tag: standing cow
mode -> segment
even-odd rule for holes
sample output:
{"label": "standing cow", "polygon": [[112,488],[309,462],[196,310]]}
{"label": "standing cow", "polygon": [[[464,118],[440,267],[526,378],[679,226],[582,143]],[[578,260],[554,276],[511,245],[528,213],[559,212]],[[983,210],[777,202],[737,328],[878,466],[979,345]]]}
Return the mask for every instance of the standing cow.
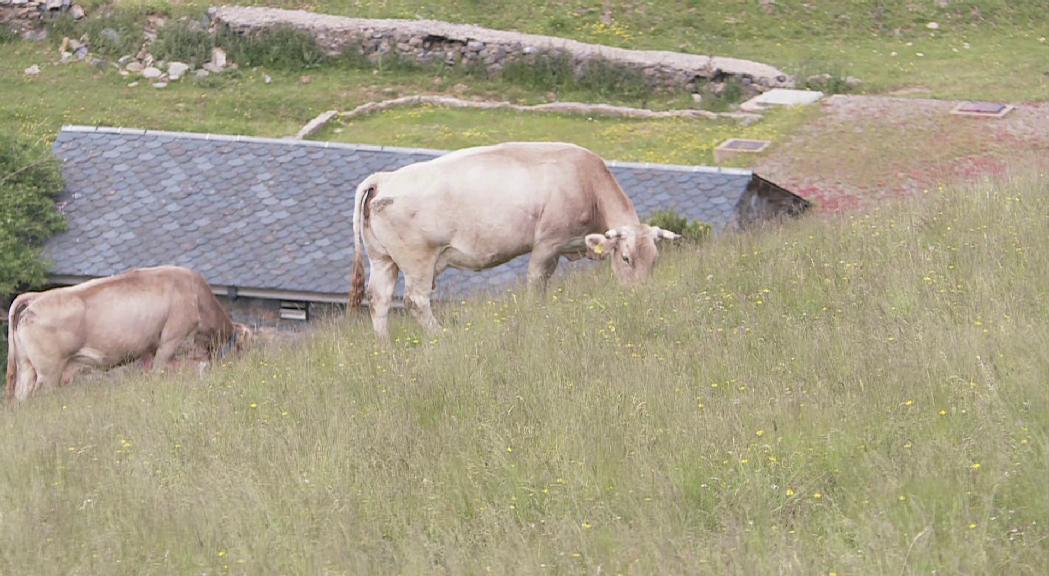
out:
{"label": "standing cow", "polygon": [[212,355],[220,349],[241,348],[252,335],[247,327],[233,323],[201,275],[186,268],[167,266],[133,270],[116,276],[92,280],[75,286],[19,295],[11,305],[9,312],[6,394],[8,399],[23,400],[36,390],[68,383],[82,367],[105,369],[139,359],[159,369],[165,368],[181,345],[188,341],[195,350]]}
{"label": "standing cow", "polygon": [[499,145],[464,149],[432,160],[413,164],[392,172],[378,172],[365,179],[356,189],[353,227],[356,249],[350,298],[350,308],[360,307],[364,295],[363,244],[367,249],[370,265],[369,297],[373,327],[380,338],[388,339],[387,317],[400,269],[405,275],[405,304],[419,323],[432,332],[441,330],[429,303],[436,278],[447,266],[476,271],[496,266],[530,251],[528,283],[541,289],[556,268],[561,255],[575,260],[585,255],[593,259],[611,258],[613,272],[623,284],[634,285],[648,278],[658,258],[657,240],[678,238],[677,234],[641,223],[632,204],[600,157],[585,148],[563,143],[505,143]]}

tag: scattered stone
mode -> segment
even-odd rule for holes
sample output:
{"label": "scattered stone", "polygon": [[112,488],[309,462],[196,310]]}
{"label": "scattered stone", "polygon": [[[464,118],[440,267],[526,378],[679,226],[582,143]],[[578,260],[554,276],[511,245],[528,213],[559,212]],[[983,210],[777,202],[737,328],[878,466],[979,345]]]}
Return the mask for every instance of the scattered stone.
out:
{"label": "scattered stone", "polygon": [[93,67],[100,70],[105,70],[108,66],[108,61],[102,58],[92,57],[88,63]]}
{"label": "scattered stone", "polygon": [[699,105],[702,103],[703,99],[702,95],[698,93],[694,93],[690,95],[694,104]]}
{"label": "scattered stone", "polygon": [[146,68],[141,62],[135,61],[131,61],[126,64],[125,70],[131,73],[141,73]]}
{"label": "scattered stone", "polygon": [[816,91],[781,89],[773,89],[743,103],[739,108],[746,112],[759,113],[766,109],[778,106],[791,106],[811,104],[816,102],[823,98],[823,92]]}
{"label": "scattered stone", "polygon": [[269,84],[272,83],[272,79],[268,74],[264,74],[263,79],[263,80],[265,84]]}
{"label": "scattered stone", "polygon": [[302,75],[304,76],[300,76],[299,81],[302,84],[310,84],[312,81],[312,77],[307,75]]}
{"label": "scattered stone", "polygon": [[190,65],[180,62],[172,62],[167,65],[168,76],[170,80],[175,81],[179,80],[184,74],[190,70]]}
{"label": "scattered stone", "polygon": [[218,74],[222,72],[222,68],[219,67],[210,62],[203,64],[201,70],[211,73]]}
{"label": "scattered stone", "polygon": [[83,60],[87,57],[88,53],[88,46],[79,46],[73,53],[77,60]]}
{"label": "scattered stone", "polygon": [[220,70],[227,65],[227,59],[226,52],[221,48],[216,48],[212,49],[211,63]]}
{"label": "scattered stone", "polygon": [[139,85],[139,83],[138,81],[135,81],[131,82],[126,86],[131,87],[135,87]]}
{"label": "scattered stone", "polygon": [[21,37],[25,40],[30,41],[37,42],[45,40],[48,38],[48,28],[42,28],[37,30],[28,30],[22,33]]}
{"label": "scattered stone", "polygon": [[77,5],[73,5],[70,11],[71,16],[76,20],[79,20],[85,17],[85,11],[80,5],[76,4]]}
{"label": "scattered stone", "polygon": [[168,84],[167,82],[160,81],[162,82],[157,82],[152,84],[152,87],[159,89],[165,88],[169,85]]}
{"label": "scattered stone", "polygon": [[860,79],[852,76],[847,76],[845,80],[845,84],[851,89],[855,89],[861,86],[864,82]]}
{"label": "scattered stone", "polygon": [[34,64],[24,70],[24,74],[28,76],[37,76],[40,72],[40,67]]}
{"label": "scattered stone", "polygon": [[164,74],[161,70],[155,67],[151,66],[143,69],[141,73],[144,78],[151,79],[155,79],[159,78]]}
{"label": "scattered stone", "polygon": [[121,41],[121,36],[119,32],[113,28],[108,27],[101,30],[99,34],[102,38],[111,43],[117,46]]}
{"label": "scattered stone", "polygon": [[937,22],[933,21],[926,23],[926,28],[932,30],[939,30],[941,25]]}
{"label": "scattered stone", "polygon": [[117,65],[121,67],[127,66],[133,59],[133,57],[129,55],[121,56],[117,61]]}

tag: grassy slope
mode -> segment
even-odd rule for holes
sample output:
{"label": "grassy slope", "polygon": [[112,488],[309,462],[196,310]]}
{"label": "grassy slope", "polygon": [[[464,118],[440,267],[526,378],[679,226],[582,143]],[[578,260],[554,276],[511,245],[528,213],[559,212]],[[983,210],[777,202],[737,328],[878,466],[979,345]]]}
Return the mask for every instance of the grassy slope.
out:
{"label": "grassy slope", "polygon": [[[735,121],[690,120],[684,119],[631,121],[611,118],[491,111],[466,111],[427,107],[384,112],[333,126],[317,135],[315,139],[400,146],[451,149],[516,140],[539,140],[570,141],[592,149],[608,159],[692,165],[713,165],[713,147],[729,137],[776,139],[810,119],[818,111],[813,107],[779,111],[768,115],[764,121],[743,128]],[[747,165],[751,158],[733,159],[733,166]]]}
{"label": "grassy slope", "polygon": [[[1049,19],[1040,0],[955,0],[940,9],[935,1],[832,1],[778,0],[772,10],[764,10],[756,0],[727,0],[715,2],[696,0],[592,0],[521,2],[514,0],[444,0],[437,2],[418,0],[310,0],[249,0],[240,4],[306,9],[335,14],[366,17],[430,18],[567,37],[633,48],[662,49],[757,59],[803,75],[825,72],[852,74],[866,80],[868,92],[921,87],[934,98],[976,98],[1015,101],[1042,100],[1049,91],[1045,62],[1049,56],[1049,43],[1038,40],[1049,35]],[[202,9],[209,4],[196,0],[177,0],[178,9]],[[941,29],[927,30],[926,23],[936,21]],[[117,4],[143,4],[138,0],[118,0]]]}
{"label": "grassy slope", "polygon": [[669,253],[651,284],[631,294],[610,284],[607,271],[572,278],[543,303],[519,295],[439,309],[450,332],[437,343],[420,342],[411,322],[396,325],[394,349],[377,349],[364,319],[342,323],[299,347],[257,353],[206,377],[141,377],[75,386],[0,413],[0,573],[483,573],[854,573],[1037,574],[1049,561],[1049,494],[1044,487],[1049,468],[1049,308],[1042,282],[1049,274],[1046,182],[969,190],[847,219],[797,222],[778,234],[736,235],[712,245]]}

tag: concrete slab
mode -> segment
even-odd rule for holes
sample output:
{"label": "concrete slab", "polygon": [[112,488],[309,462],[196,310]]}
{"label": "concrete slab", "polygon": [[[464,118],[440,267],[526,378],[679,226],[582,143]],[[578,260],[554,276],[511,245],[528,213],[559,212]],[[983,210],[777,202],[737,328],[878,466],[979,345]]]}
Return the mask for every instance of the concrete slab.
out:
{"label": "concrete slab", "polygon": [[741,110],[749,112],[759,112],[775,106],[792,106],[812,104],[823,98],[824,93],[819,91],[797,90],[776,88],[759,95],[741,104]]}
{"label": "concrete slab", "polygon": [[714,153],[715,162],[721,164],[735,155],[744,154],[754,154],[762,152],[771,145],[771,141],[763,140],[757,140],[739,139],[733,138],[723,142],[715,148]]}
{"label": "concrete slab", "polygon": [[956,115],[991,118],[1002,118],[1014,109],[1012,105],[988,102],[961,102],[948,113]]}

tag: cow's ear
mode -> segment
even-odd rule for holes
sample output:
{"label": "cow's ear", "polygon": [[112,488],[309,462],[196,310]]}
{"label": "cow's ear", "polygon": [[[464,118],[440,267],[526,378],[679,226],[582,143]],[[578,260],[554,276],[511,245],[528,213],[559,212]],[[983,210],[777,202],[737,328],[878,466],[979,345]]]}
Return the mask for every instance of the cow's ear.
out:
{"label": "cow's ear", "polygon": [[660,228],[656,226],[650,226],[649,230],[654,240],[658,241],[665,240],[675,241],[681,239],[682,236],[671,231]]}
{"label": "cow's ear", "polygon": [[587,257],[594,260],[602,260],[614,251],[615,245],[619,241],[619,237],[610,238],[602,234],[588,234],[585,239],[587,250]]}

